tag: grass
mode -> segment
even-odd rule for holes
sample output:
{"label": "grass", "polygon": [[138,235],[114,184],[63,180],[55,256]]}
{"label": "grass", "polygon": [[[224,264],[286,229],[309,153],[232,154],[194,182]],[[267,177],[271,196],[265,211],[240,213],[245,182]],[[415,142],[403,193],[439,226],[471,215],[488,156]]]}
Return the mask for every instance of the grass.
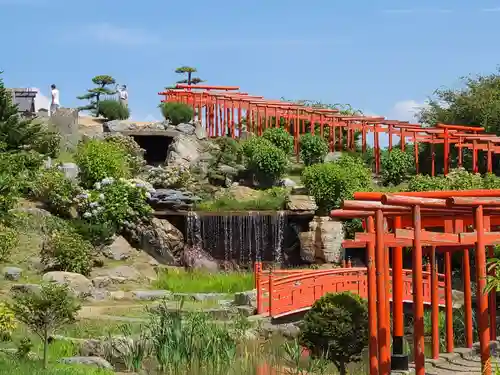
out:
{"label": "grass", "polygon": [[47,370],[43,370],[40,362],[34,361],[25,361],[15,360],[3,357],[0,356],[0,375],[7,375],[112,375],[114,372],[107,370],[103,370],[86,366],[85,367],[79,366],[57,365],[50,366]]}
{"label": "grass", "polygon": [[212,274],[200,271],[187,271],[180,269],[169,269],[159,273],[155,286],[159,289],[168,290],[177,293],[225,293],[229,294],[246,291],[254,289],[254,280],[253,273],[249,272],[223,272]]}
{"label": "grass", "polygon": [[288,193],[286,189],[276,187],[258,192],[257,196],[250,197],[249,199],[237,199],[233,196],[229,194],[224,195],[216,199],[201,202],[196,206],[196,210],[201,211],[216,212],[239,211],[279,211],[284,209],[288,198]]}

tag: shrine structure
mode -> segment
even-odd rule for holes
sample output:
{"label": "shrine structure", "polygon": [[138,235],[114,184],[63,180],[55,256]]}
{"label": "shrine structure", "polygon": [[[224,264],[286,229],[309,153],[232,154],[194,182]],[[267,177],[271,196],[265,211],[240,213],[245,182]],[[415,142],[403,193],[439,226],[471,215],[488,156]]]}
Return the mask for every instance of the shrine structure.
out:
{"label": "shrine structure", "polygon": [[[361,152],[367,152],[367,140],[370,132],[373,136],[374,172],[378,174],[381,169],[381,155],[380,134],[385,133],[388,137],[388,151],[394,148],[394,136],[398,138],[402,150],[409,146],[413,147],[416,172],[420,170],[419,151],[419,144],[429,144],[431,148],[431,175],[448,174],[452,161],[450,155],[453,146],[458,152],[456,167],[463,166],[463,152],[466,148],[472,155],[472,172],[479,172],[479,151],[485,154],[488,173],[493,170],[492,160],[494,155],[500,153],[500,136],[484,133],[484,128],[459,125],[439,124],[434,127],[425,127],[420,124],[411,124],[406,121],[390,120],[382,117],[355,115],[347,116],[334,109],[317,108],[279,100],[270,100],[243,92],[236,86],[219,86],[178,84],[175,88],[158,93],[165,98],[161,102],[180,102],[192,106],[198,120],[206,130],[209,137],[229,136],[237,139],[245,130],[260,136],[267,128],[282,126],[294,136],[294,151],[298,158],[301,135],[310,132],[316,132],[327,138],[330,151],[356,150],[356,135],[360,134]],[[443,170],[437,171],[435,145],[443,145]]]}

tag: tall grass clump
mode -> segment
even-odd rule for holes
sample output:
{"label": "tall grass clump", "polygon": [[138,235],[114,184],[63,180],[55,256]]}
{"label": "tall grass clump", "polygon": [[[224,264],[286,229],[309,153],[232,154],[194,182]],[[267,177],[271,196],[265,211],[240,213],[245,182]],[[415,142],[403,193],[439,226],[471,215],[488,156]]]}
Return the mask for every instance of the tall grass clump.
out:
{"label": "tall grass clump", "polygon": [[233,293],[251,290],[254,288],[254,280],[253,273],[249,272],[222,272],[214,274],[202,271],[194,270],[189,271],[176,269],[170,269],[164,271],[159,274],[155,287],[166,290],[179,293]]}

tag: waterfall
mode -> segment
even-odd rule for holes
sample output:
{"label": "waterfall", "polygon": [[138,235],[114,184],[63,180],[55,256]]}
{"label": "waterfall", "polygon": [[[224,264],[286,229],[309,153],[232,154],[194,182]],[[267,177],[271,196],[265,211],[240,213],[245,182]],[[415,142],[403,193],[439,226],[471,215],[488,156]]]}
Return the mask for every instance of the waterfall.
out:
{"label": "waterfall", "polygon": [[186,220],[186,243],[191,246],[199,246],[210,254],[216,259],[235,262],[241,265],[247,265],[258,259],[266,261],[282,263],[284,259],[283,254],[284,230],[287,221],[285,212],[280,211],[273,213],[252,212],[233,214],[202,213],[190,212]]}

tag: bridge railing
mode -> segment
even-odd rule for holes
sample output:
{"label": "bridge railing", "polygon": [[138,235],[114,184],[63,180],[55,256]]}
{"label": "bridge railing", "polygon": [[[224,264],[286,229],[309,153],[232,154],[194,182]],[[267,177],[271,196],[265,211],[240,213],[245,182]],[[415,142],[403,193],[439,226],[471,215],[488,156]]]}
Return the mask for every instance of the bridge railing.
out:
{"label": "bridge railing", "polygon": [[[367,269],[363,267],[329,269],[325,270],[263,270],[258,262],[255,268],[255,278],[257,293],[257,309],[259,314],[268,314],[272,317],[278,317],[306,310],[310,308],[316,300],[328,293],[335,293],[348,291],[357,294],[363,298],[368,298],[367,279]],[[412,270],[403,270],[403,301],[407,303],[413,303]],[[430,271],[426,269],[423,273],[423,281],[424,303],[431,304],[431,276]],[[444,274],[438,274],[438,293],[440,305],[444,305]],[[389,291],[392,301],[392,291],[389,287]]]}

